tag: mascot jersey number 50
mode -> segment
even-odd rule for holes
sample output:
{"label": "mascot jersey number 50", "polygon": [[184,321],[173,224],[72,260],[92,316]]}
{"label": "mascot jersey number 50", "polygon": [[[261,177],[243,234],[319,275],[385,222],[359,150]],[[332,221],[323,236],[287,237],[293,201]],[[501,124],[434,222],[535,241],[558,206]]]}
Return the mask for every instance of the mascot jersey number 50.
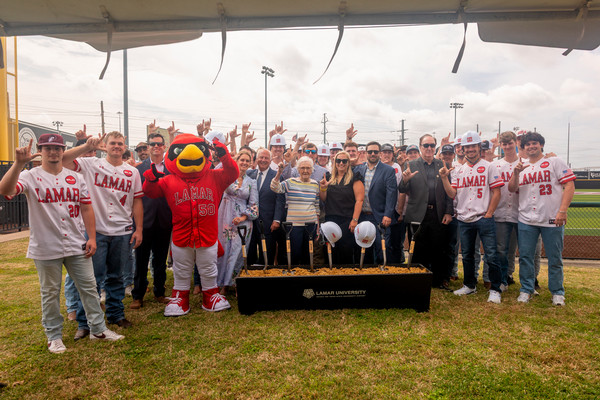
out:
{"label": "mascot jersey number 50", "polygon": [[209,311],[220,311],[230,308],[228,301],[220,294],[217,286],[218,222],[218,210],[223,192],[240,175],[237,165],[231,157],[225,145],[217,141],[212,143],[224,169],[210,169],[210,152],[208,143],[202,138],[191,134],[180,134],[170,145],[165,162],[165,166],[171,174],[166,176],[158,171],[154,165],[144,173],[145,180],[143,187],[144,194],[151,198],[165,197],[172,212],[173,222],[172,250],[174,283],[171,300],[165,308],[164,316],[180,316],[189,313],[189,293],[194,264],[197,266],[201,279],[203,295],[203,309]]}

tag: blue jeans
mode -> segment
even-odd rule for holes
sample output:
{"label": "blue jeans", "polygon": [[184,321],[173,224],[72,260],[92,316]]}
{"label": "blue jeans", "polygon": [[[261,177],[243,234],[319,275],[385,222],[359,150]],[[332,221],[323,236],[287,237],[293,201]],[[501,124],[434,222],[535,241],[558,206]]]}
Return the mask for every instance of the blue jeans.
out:
{"label": "blue jeans", "polygon": [[497,260],[496,241],[496,232],[494,218],[482,218],[477,221],[470,223],[459,221],[462,256],[464,275],[464,285],[472,289],[476,288],[477,279],[475,273],[475,246],[476,240],[478,233],[483,245],[485,260],[489,266],[489,275],[491,283],[491,289],[500,292],[501,276],[500,268]]}
{"label": "blue jeans", "polygon": [[535,253],[539,235],[541,235],[548,261],[548,283],[550,292],[554,295],[564,295],[563,278],[563,264],[562,260],[563,244],[564,226],[559,227],[553,226],[544,227],[529,225],[519,222],[518,229],[519,262],[520,266],[519,276],[521,285],[521,292],[534,294],[535,270],[534,261]]}
{"label": "blue jeans", "polygon": [[134,285],[135,267],[136,262],[135,259],[135,251],[133,248],[133,242],[129,248],[129,252],[127,261],[123,264],[123,281],[124,287],[130,286]]}
{"label": "blue jeans", "polygon": [[[511,222],[496,222],[497,245],[498,261],[500,265],[502,276],[502,283],[506,285],[508,284],[509,255],[509,251],[511,240],[511,236],[513,232],[518,230],[518,224]],[[514,252],[513,254],[513,260],[514,258]]]}
{"label": "blue jeans", "polygon": [[[124,313],[124,307],[122,301],[125,296],[125,290],[123,282],[123,271],[124,265],[129,259],[131,234],[116,236],[107,236],[97,233],[96,236],[97,249],[92,258],[98,293],[100,292],[102,282],[104,282],[104,287],[106,294],[106,318],[109,323],[115,323],[125,318]],[[88,324],[83,310],[83,306],[79,302],[78,306],[77,319],[80,328],[88,329]]]}
{"label": "blue jeans", "polygon": [[77,310],[77,304],[79,300],[79,294],[73,280],[67,272],[66,278],[65,276],[64,290],[67,313]]}

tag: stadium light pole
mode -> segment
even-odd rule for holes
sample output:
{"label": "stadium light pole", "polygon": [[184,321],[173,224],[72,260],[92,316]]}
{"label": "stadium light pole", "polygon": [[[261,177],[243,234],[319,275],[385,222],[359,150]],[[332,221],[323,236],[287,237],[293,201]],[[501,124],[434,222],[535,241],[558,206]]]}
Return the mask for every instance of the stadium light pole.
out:
{"label": "stadium light pole", "polygon": [[264,74],[265,78],[265,148],[268,148],[268,144],[267,142],[268,138],[267,125],[267,78],[270,77],[274,77],[274,70],[268,67],[262,65],[262,69],[261,73]]}
{"label": "stadium light pole", "polygon": [[52,124],[56,126],[57,133],[60,134],[60,128],[63,124],[63,122],[61,121],[53,121]]}
{"label": "stadium light pole", "polygon": [[463,103],[450,103],[450,108],[453,108],[454,110],[454,138],[456,138],[456,123],[457,109],[462,109],[464,105]]}

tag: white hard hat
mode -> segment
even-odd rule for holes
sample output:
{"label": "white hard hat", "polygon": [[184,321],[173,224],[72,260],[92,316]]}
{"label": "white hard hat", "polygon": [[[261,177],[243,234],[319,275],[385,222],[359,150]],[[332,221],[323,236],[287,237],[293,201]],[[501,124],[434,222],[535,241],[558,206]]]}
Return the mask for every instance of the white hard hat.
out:
{"label": "white hard hat", "polygon": [[336,223],[332,222],[324,222],[320,228],[321,232],[325,237],[328,242],[334,247],[336,242],[342,237],[342,231],[340,227]]}
{"label": "white hard hat", "polygon": [[275,145],[286,146],[286,141],[284,136],[280,134],[276,134],[272,136],[270,143],[271,146]]}
{"label": "white hard hat", "polygon": [[480,144],[482,141],[480,135],[476,132],[472,131],[468,131],[462,136],[461,141],[461,145],[464,146],[476,144]]}
{"label": "white hard hat", "polygon": [[330,150],[329,146],[325,144],[322,144],[317,146],[317,155],[322,156],[330,156]]}
{"label": "white hard hat", "polygon": [[374,224],[368,221],[363,221],[356,226],[354,230],[355,240],[358,245],[364,248],[370,247],[373,243],[376,237],[376,228]]}
{"label": "white hard hat", "polygon": [[343,145],[339,142],[332,142],[330,145],[330,150],[336,149],[339,150],[343,150]]}
{"label": "white hard hat", "polygon": [[212,144],[213,140],[216,139],[221,143],[224,144],[226,143],[225,135],[223,133],[216,131],[212,131],[205,135],[205,139],[208,143]]}

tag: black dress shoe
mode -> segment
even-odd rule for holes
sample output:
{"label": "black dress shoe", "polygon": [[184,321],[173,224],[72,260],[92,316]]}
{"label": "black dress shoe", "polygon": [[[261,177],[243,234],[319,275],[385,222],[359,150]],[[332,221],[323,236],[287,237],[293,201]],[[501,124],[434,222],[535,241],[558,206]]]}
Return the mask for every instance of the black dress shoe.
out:
{"label": "black dress shoe", "polygon": [[124,318],[116,322],[111,323],[111,324],[115,324],[120,327],[123,328],[128,328],[132,326],[132,323],[126,319]]}
{"label": "black dress shoe", "polygon": [[75,334],[74,339],[76,341],[80,339],[82,339],[90,335],[90,330],[88,329],[78,329]]}

